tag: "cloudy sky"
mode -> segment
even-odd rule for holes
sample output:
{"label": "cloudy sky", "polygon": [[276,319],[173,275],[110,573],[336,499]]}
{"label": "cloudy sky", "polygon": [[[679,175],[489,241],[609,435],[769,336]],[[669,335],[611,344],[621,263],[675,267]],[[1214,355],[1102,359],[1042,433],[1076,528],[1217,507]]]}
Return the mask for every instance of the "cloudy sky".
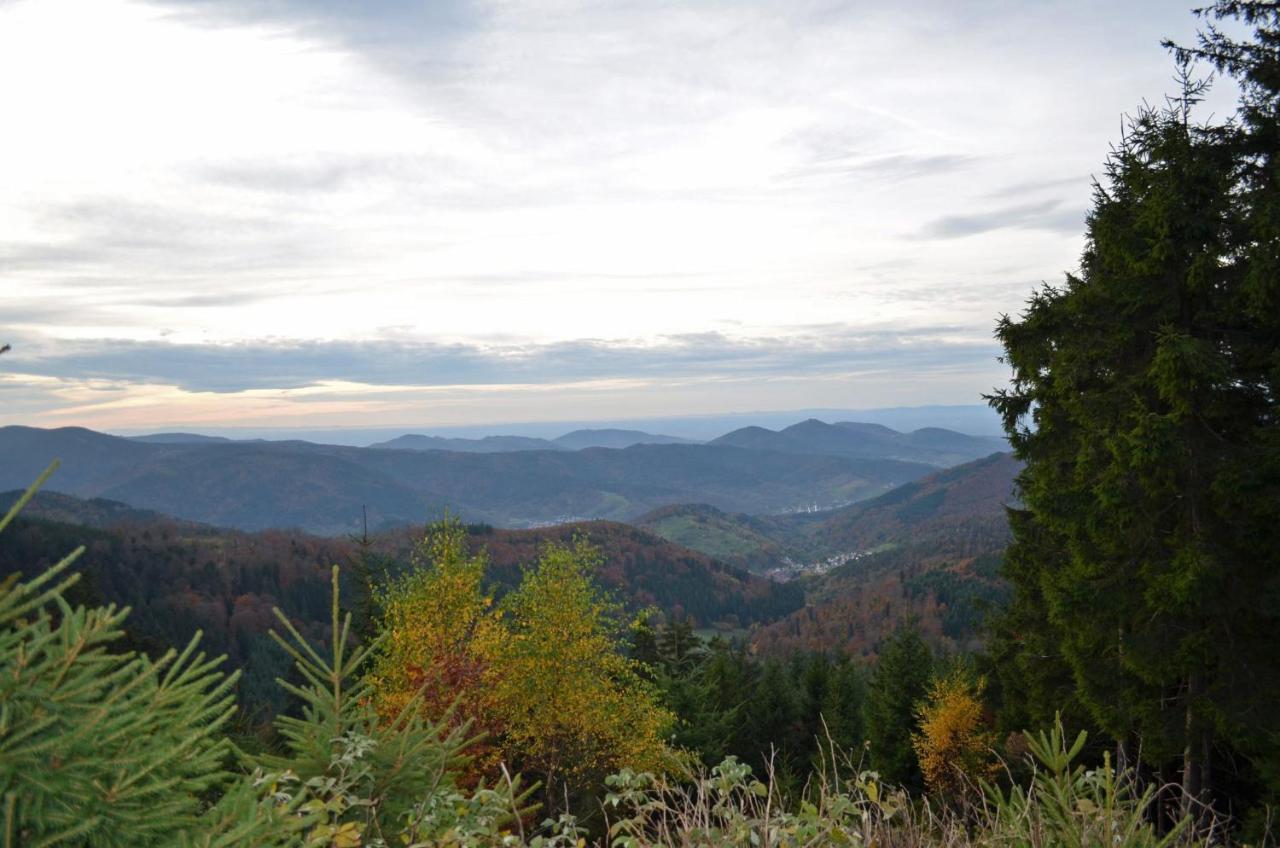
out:
{"label": "cloudy sky", "polygon": [[[14,347],[0,359],[0,422],[118,430],[248,426],[423,426],[512,421],[609,419],[750,410],[970,403],[1003,379],[991,330],[999,312],[1016,312],[1033,286],[1076,267],[1089,191],[1126,112],[1171,90],[1172,67],[1159,39],[1190,40],[1197,24],[1182,2],[871,2],[862,0],[535,2],[282,0],[0,0],[0,340]],[[1209,107],[1229,112],[1231,91],[1219,86]]]}

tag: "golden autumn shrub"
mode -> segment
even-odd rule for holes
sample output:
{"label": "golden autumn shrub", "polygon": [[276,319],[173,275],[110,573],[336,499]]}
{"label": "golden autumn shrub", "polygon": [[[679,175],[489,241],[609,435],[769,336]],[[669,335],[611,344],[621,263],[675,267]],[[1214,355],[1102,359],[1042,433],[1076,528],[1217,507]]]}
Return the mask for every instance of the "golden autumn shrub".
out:
{"label": "golden autumn shrub", "polygon": [[599,564],[599,552],[579,539],[572,547],[554,545],[546,547],[535,569],[526,571],[519,589],[504,599],[498,614],[507,637],[499,643],[488,674],[496,707],[504,722],[505,744],[516,757],[524,770],[574,785],[590,774],[601,774],[620,767],[660,771],[665,753],[664,737],[675,718],[658,704],[657,690],[639,676],[636,664],[621,652],[620,610],[609,602],[590,577]]}
{"label": "golden autumn shrub", "polygon": [[384,597],[381,626],[386,638],[370,678],[380,713],[390,717],[416,696],[428,718],[471,722],[471,730],[486,736],[471,752],[478,772],[494,771],[499,762],[542,778],[548,788],[555,784],[574,786],[616,768],[660,770],[666,755],[665,735],[675,719],[659,705],[657,692],[623,653],[619,612],[592,580],[600,554],[585,542],[545,548],[537,564],[524,572],[520,586],[496,604],[483,588],[486,555],[467,553],[465,530],[456,521],[435,525],[419,548],[413,572],[392,585]]}
{"label": "golden autumn shrub", "polygon": [[456,726],[469,721],[469,733],[485,737],[468,750],[480,772],[497,763],[497,752],[491,747],[502,726],[493,708],[487,676],[495,641],[499,639],[496,620],[491,616],[492,598],[483,591],[482,581],[487,560],[483,553],[472,555],[467,553],[465,528],[454,520],[436,524],[413,552],[412,571],[391,585],[382,600],[381,628],[385,636],[369,677],[379,714],[387,719],[399,714],[411,699],[419,696],[426,718]]}
{"label": "golden autumn shrub", "polygon": [[919,710],[920,731],[912,740],[928,790],[944,796],[954,796],[966,788],[976,786],[979,780],[992,776],[996,768],[992,749],[995,739],[986,722],[981,697],[983,683],[972,679],[961,669],[937,678],[932,684],[926,700]]}

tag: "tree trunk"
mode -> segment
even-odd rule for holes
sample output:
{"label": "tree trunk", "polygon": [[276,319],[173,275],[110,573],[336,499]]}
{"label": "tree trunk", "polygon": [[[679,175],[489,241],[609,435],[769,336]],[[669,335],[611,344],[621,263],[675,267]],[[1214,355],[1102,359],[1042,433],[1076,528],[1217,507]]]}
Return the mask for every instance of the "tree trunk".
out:
{"label": "tree trunk", "polygon": [[1197,715],[1194,703],[1200,689],[1199,675],[1194,673],[1188,679],[1186,695],[1183,762],[1181,792],[1181,815],[1192,819],[1194,830],[1199,830],[1204,821],[1207,811],[1207,795],[1209,756],[1211,745],[1211,732]]}

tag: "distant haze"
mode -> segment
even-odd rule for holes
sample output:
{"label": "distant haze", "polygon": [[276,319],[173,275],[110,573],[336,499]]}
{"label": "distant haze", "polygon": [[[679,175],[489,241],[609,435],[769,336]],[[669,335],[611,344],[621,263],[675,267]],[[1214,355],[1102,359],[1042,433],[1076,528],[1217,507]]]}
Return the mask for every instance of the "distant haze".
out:
{"label": "distant haze", "polygon": [[[815,409],[729,413],[718,415],[584,421],[503,422],[449,427],[256,428],[248,427],[203,427],[200,434],[241,439],[298,439],[326,444],[363,446],[411,433],[452,438],[479,438],[504,435],[554,439],[576,429],[622,428],[697,440],[713,439],[739,427],[758,426],[778,429],[808,418],[819,418],[830,421],[853,421],[880,424],[902,431],[931,427],[941,427],[977,436],[1002,436],[1003,432],[996,414],[986,405],[957,405],[893,408],[863,410]],[[142,435],[157,432],[154,428],[123,428],[110,430],[119,435]]]}

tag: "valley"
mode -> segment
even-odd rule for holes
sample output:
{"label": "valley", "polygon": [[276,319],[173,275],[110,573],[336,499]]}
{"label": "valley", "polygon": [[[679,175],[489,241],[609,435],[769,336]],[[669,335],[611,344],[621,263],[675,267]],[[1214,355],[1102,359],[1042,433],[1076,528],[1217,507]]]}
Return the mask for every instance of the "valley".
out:
{"label": "valley", "polygon": [[[117,603],[141,604],[139,617],[158,638],[173,642],[201,626],[238,662],[246,661],[269,622],[259,613],[276,603],[303,621],[320,619],[325,564],[354,562],[357,527],[371,528],[364,553],[401,570],[427,520],[449,514],[469,523],[471,539],[488,547],[494,585],[510,585],[543,544],[583,536],[603,548],[603,581],[630,610],[653,608],[669,621],[687,618],[706,631],[738,634],[757,649],[775,653],[817,649],[866,652],[907,616],[919,617],[938,646],[973,640],[977,625],[949,626],[970,596],[991,596],[993,575],[969,569],[978,558],[998,556],[1006,538],[1003,513],[1018,465],[1000,453],[944,469],[885,453],[919,443],[972,452],[991,447],[990,440],[943,431],[903,434],[879,426],[827,425],[812,420],[774,432],[754,427],[705,444],[656,438],[638,431],[578,431],[542,446],[490,451],[507,437],[469,439],[463,449],[397,448],[408,436],[365,448],[296,442],[234,441],[177,433],[126,439],[79,429],[0,428],[0,477],[12,488],[56,456],[64,465],[25,513],[18,546],[0,570],[52,558],[78,525],[94,533],[86,563],[90,589]],[[830,626],[868,618],[857,610],[874,601],[882,614],[855,633]],[[830,509],[797,510],[788,504],[826,492]],[[909,587],[893,594],[885,580]]]}

